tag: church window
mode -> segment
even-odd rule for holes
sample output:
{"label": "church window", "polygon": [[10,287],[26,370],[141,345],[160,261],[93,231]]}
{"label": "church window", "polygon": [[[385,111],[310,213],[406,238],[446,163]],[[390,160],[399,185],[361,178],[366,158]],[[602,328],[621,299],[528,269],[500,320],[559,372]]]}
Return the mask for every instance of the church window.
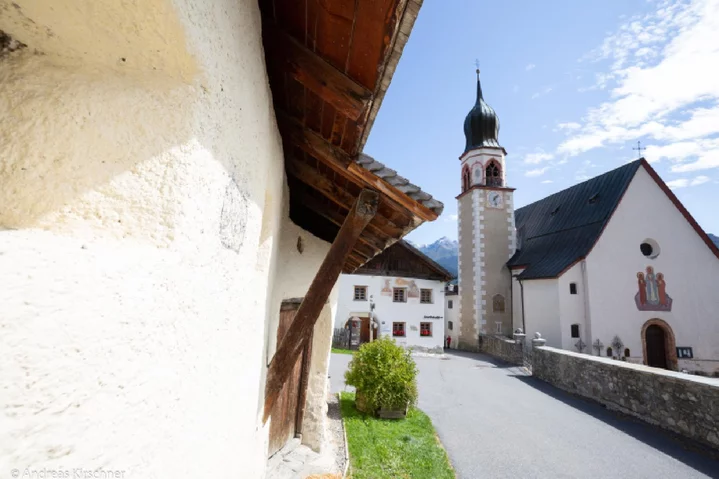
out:
{"label": "church window", "polygon": [[395,337],[404,337],[405,335],[405,323],[403,322],[393,322],[392,325],[392,335]]}
{"label": "church window", "polygon": [[432,290],[430,289],[420,289],[420,303],[429,304],[433,303],[432,298]]}
{"label": "church window", "polygon": [[594,204],[598,202],[600,198],[600,196],[599,194],[595,194],[591,196],[588,201],[590,204]]}
{"label": "church window", "polygon": [[579,324],[572,324],[571,327],[571,337],[574,338],[578,338],[580,337],[579,330]]}
{"label": "church window", "polygon": [[357,301],[366,301],[367,297],[367,287],[365,286],[354,286],[354,300]]}
{"label": "church window", "polygon": [[607,357],[612,357],[613,355],[613,351],[611,347],[607,347],[606,349],[606,353]]}
{"label": "church window", "polygon": [[424,337],[431,337],[432,335],[432,323],[428,322],[424,322],[420,323],[420,335]]}
{"label": "church window", "polygon": [[462,192],[467,191],[470,187],[470,172],[469,167],[465,166],[462,171]]}
{"label": "church window", "polygon": [[453,309],[453,300],[448,300],[448,309]]}
{"label": "church window", "polygon": [[630,357],[630,350],[629,348],[625,348],[624,352],[624,356],[626,357]]}
{"label": "church window", "polygon": [[486,183],[487,186],[502,186],[501,170],[495,161],[490,161],[485,169]]}
{"label": "church window", "polygon": [[575,295],[577,294],[577,284],[575,283],[570,283],[569,288],[570,290],[570,294]]}
{"label": "church window", "polygon": [[406,292],[405,288],[393,288],[393,302],[406,302]]}
{"label": "church window", "polygon": [[499,294],[498,294],[493,297],[493,312],[498,313],[504,313],[505,311],[505,300],[503,296]]}
{"label": "church window", "polygon": [[640,245],[640,250],[643,255],[648,258],[653,259],[657,257],[660,253],[660,249],[658,243],[652,239],[646,239]]}
{"label": "church window", "polygon": [[452,321],[448,321],[448,330],[453,330],[453,323]]}

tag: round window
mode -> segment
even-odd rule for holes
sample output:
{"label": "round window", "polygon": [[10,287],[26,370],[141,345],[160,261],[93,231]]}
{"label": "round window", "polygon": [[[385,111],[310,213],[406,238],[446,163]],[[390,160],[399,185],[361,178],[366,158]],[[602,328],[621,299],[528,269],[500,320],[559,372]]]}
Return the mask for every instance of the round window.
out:
{"label": "round window", "polygon": [[640,245],[640,251],[644,256],[652,259],[657,257],[660,252],[659,244],[658,246],[657,242],[651,239],[645,239]]}

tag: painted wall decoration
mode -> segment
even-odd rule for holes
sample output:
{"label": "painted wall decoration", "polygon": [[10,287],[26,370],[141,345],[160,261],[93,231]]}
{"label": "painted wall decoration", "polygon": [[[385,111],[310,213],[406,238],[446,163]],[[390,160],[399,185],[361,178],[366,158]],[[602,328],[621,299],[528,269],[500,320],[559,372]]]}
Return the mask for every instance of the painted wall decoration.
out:
{"label": "painted wall decoration", "polygon": [[635,297],[635,302],[639,310],[644,311],[671,311],[672,303],[672,299],[666,292],[666,282],[663,273],[655,273],[652,266],[646,266],[646,273],[642,272],[637,272],[638,291]]}
{"label": "painted wall decoration", "polygon": [[390,281],[389,279],[385,279],[384,281],[384,285],[381,291],[381,295],[388,296],[392,296],[392,289],[390,285]]}
{"label": "painted wall decoration", "polygon": [[411,280],[409,286],[408,291],[408,295],[407,293],[408,298],[419,298],[420,294],[419,289],[416,284],[415,280]]}

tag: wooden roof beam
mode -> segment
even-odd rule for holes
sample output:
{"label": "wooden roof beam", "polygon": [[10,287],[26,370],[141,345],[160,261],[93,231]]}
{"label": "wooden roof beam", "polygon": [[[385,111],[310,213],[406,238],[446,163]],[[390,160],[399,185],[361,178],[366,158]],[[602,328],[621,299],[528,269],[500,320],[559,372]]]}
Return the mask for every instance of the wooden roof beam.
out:
{"label": "wooden roof beam", "polygon": [[265,48],[272,53],[265,58],[285,63],[282,69],[298,82],[316,94],[322,99],[334,107],[338,112],[354,121],[358,121],[366,116],[367,107],[372,98],[372,92],[350,78],[339,70],[334,67],[282,30],[271,21],[265,20],[263,24],[263,35],[265,39]]}
{"label": "wooden roof beam", "polygon": [[[306,163],[300,161],[291,157],[285,164],[287,173],[320,192],[329,199],[345,209],[350,209],[355,200],[353,196]],[[372,222],[388,237],[397,239],[402,237],[409,231],[416,226],[411,223],[405,230],[381,215],[376,215]]]}
{"label": "wooden roof beam", "polygon": [[347,171],[348,166],[353,163],[353,159],[341,149],[333,145],[325,139],[319,134],[310,129],[305,127],[298,121],[285,112],[278,112],[277,116],[278,126],[282,134],[284,140],[298,147],[308,154],[321,161],[342,171]]}

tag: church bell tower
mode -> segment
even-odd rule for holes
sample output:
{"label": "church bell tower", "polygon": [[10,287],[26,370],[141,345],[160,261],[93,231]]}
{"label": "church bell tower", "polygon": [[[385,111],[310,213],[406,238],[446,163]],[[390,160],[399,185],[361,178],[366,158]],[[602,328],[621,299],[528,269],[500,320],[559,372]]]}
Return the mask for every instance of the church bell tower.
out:
{"label": "church bell tower", "polygon": [[472,350],[477,348],[479,334],[499,334],[510,335],[512,331],[511,275],[506,263],[515,251],[516,238],[514,225],[513,188],[507,187],[505,162],[506,150],[498,143],[499,121],[494,110],[485,102],[477,69],[477,90],[476,103],[465,118],[464,131],[466,142],[464,151],[460,157],[461,167],[461,192],[458,197],[459,277],[459,329],[458,348]]}

